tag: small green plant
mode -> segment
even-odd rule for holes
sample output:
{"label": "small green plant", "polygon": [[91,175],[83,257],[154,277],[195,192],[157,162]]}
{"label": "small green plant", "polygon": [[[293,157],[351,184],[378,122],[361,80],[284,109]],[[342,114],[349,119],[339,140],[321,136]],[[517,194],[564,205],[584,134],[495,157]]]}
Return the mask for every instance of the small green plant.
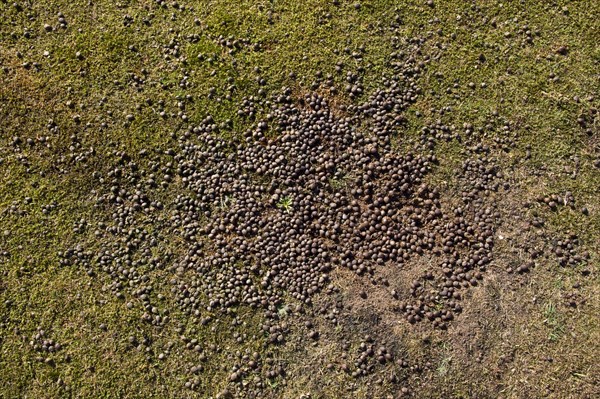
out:
{"label": "small green plant", "polygon": [[232,196],[228,195],[224,196],[225,197],[220,198],[219,207],[222,210],[224,210],[230,207],[230,205],[234,202],[234,198]]}
{"label": "small green plant", "polygon": [[279,386],[279,382],[277,381],[273,381],[269,379],[266,380],[270,388],[275,389]]}
{"label": "small green plant", "polygon": [[549,341],[557,341],[564,333],[565,328],[557,312],[556,305],[549,301],[544,307],[544,322],[551,330],[549,334]]}
{"label": "small green plant", "polygon": [[338,190],[342,190],[346,189],[351,182],[352,177],[348,174],[343,172],[338,172],[332,177],[328,179],[329,184],[332,190],[336,191]]}
{"label": "small green plant", "polygon": [[343,178],[339,178],[333,177],[329,179],[329,183],[332,189],[334,190],[338,190],[344,188],[346,185],[345,179]]}
{"label": "small green plant", "polygon": [[291,196],[286,196],[281,198],[277,204],[277,207],[283,210],[284,212],[289,213],[292,209],[293,200]]}
{"label": "small green plant", "polygon": [[452,356],[442,359],[437,369],[437,371],[438,375],[442,377],[446,375],[447,374],[452,360]]}
{"label": "small green plant", "polygon": [[279,307],[277,311],[278,315],[282,318],[284,318],[288,316],[290,308],[286,305],[282,305],[284,306]]}

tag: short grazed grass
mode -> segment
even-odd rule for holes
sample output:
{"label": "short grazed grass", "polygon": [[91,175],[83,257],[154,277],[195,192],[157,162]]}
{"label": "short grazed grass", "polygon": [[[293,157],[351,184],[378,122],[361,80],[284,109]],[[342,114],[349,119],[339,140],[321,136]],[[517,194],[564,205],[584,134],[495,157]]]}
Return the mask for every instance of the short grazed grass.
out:
{"label": "short grazed grass", "polygon": [[[407,113],[406,127],[394,140],[398,149],[411,147],[425,125],[446,124],[463,136],[468,123],[501,162],[512,190],[498,204],[519,217],[505,219],[503,226],[516,230],[514,243],[528,247],[528,235],[519,233],[519,222],[535,217],[544,219],[547,240],[575,232],[592,258],[584,265],[562,269],[551,254],[541,257],[532,271],[522,276],[504,271],[513,249],[499,244],[497,268],[468,301],[465,315],[447,332],[433,332],[433,343],[426,350],[420,342],[424,331],[401,326],[410,356],[432,362],[435,373],[420,378],[418,397],[523,397],[590,398],[600,394],[598,375],[600,236],[600,171],[593,163],[600,158],[599,72],[600,3],[593,1],[482,2],[438,1],[431,8],[423,1],[367,0],[356,10],[353,2],[309,1],[185,1],[183,11],[169,2],[58,1],[0,2],[0,254],[0,397],[109,397],[214,397],[228,385],[228,374],[221,366],[234,351],[264,351],[260,315],[246,330],[247,338],[239,344],[223,319],[213,329],[203,328],[189,315],[177,314],[164,283],[164,299],[155,298],[162,308],[171,309],[173,319],[190,321],[185,325],[152,326],[139,321],[139,309],[130,309],[109,291],[110,280],[102,276],[89,277],[84,267],[61,265],[57,253],[84,241],[99,248],[92,228],[77,234],[72,228],[84,217],[92,226],[107,210],[95,206],[95,170],[106,172],[125,152],[144,169],[150,167],[140,150],[159,160],[165,148],[176,146],[170,135],[186,129],[185,119],[197,123],[211,115],[224,137],[238,137],[253,123],[237,114],[239,102],[263,89],[266,97],[289,85],[296,93],[308,93],[317,73],[333,74],[338,92],[330,101],[349,104],[344,73],[334,72],[337,61],[352,69],[364,64],[363,80],[368,93],[389,73],[388,56],[392,51],[390,25],[397,24],[404,45],[417,35],[427,38],[423,52],[429,58],[419,83],[423,93]],[[288,381],[267,379],[273,397],[299,397],[313,389],[313,397],[377,397],[381,391],[341,373],[330,380],[303,363],[300,347],[278,346],[272,357],[291,366]],[[195,355],[176,344],[163,361],[157,357],[184,334],[228,349],[205,365],[194,392],[184,387]],[[430,178],[452,200],[461,190],[455,175],[466,155],[455,141],[435,147],[439,163]],[[47,356],[34,351],[29,341],[41,328],[64,349]],[[572,191],[577,205],[552,211],[535,198]],[[43,24],[57,25],[57,12],[63,12],[69,28],[46,33]],[[283,212],[293,212],[293,198],[285,197],[277,205]],[[152,340],[150,352],[131,343],[129,338]],[[491,122],[507,128],[502,136],[486,133]],[[168,201],[175,194],[159,187],[157,197]],[[218,43],[222,39],[242,42],[235,50]],[[34,140],[32,145],[12,145],[13,137]],[[154,280],[167,279],[165,271],[148,270]],[[344,189],[344,178],[330,182],[333,190]],[[564,296],[576,293],[577,305],[572,307]],[[41,208],[55,201],[59,205],[45,214]],[[179,251],[174,237],[171,252]],[[301,375],[304,386],[294,382]],[[585,128],[577,121],[584,115]]]}
{"label": "short grazed grass", "polygon": [[554,305],[551,301],[544,306],[544,310],[543,314],[544,318],[544,323],[551,330],[548,337],[552,341],[557,341],[564,332],[564,326],[561,321],[559,315],[557,315],[556,305]]}

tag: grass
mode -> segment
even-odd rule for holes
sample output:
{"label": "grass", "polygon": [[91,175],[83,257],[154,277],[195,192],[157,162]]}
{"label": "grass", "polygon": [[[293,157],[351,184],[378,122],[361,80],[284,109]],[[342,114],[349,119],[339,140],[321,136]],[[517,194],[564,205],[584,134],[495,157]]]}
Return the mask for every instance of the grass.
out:
{"label": "grass", "polygon": [[[598,108],[600,53],[598,48],[600,4],[595,1],[478,2],[440,1],[430,8],[421,1],[366,0],[355,10],[352,2],[296,1],[217,0],[181,2],[185,10],[156,2],[42,1],[32,3],[0,1],[0,128],[0,251],[11,254],[0,259],[0,397],[213,397],[227,386],[227,351],[210,358],[194,392],[184,388],[189,366],[198,360],[190,351],[175,349],[162,362],[157,356],[184,333],[233,351],[263,351],[260,316],[249,314],[245,334],[257,337],[238,344],[224,319],[210,327],[198,327],[185,315],[172,314],[172,319],[189,320],[189,324],[161,328],[139,321],[139,302],[131,310],[110,292],[108,278],[87,276],[83,267],[59,265],[57,253],[84,241],[91,249],[101,247],[91,228],[78,235],[72,228],[83,216],[92,226],[109,215],[95,205],[96,170],[104,175],[124,151],[142,168],[150,168],[152,159],[165,159],[161,149],[177,146],[170,136],[187,128],[183,115],[195,124],[210,115],[218,123],[232,122],[220,132],[230,139],[252,126],[252,119],[237,116],[237,104],[263,87],[266,97],[286,85],[298,92],[308,92],[317,72],[334,75],[339,92],[331,100],[343,103],[350,101],[344,91],[344,75],[334,72],[337,61],[351,69],[360,64],[352,54],[363,48],[364,81],[367,93],[379,84],[382,75],[389,74],[390,24],[400,25],[400,43],[420,34],[429,37],[423,51],[431,57],[419,82],[423,94],[407,113],[407,126],[397,137],[398,149],[411,146],[423,126],[441,121],[463,135],[465,122],[483,130],[479,140],[495,149],[513,187],[506,207],[552,193],[573,192],[577,206],[553,212],[536,203],[532,209],[545,220],[547,235],[555,236],[576,232],[593,258],[574,270],[560,268],[551,257],[543,258],[531,275],[504,281],[506,292],[496,299],[505,316],[493,313],[492,330],[473,326],[474,337],[482,337],[485,355],[481,366],[473,365],[460,350],[460,326],[436,337],[447,345],[435,377],[421,379],[423,397],[582,397],[596,393],[599,330],[597,321],[600,226],[599,173],[593,163],[598,157],[598,116],[591,123],[590,135],[577,122],[577,117]],[[461,189],[455,172],[466,155],[454,141],[435,148],[439,163],[430,179],[451,199]],[[40,327],[65,348],[48,356],[55,364],[41,362],[28,342]],[[346,385],[357,384],[356,397],[368,397],[368,386],[341,373],[329,382],[321,397],[343,397]],[[508,352],[501,339],[508,336],[519,349],[511,365],[473,376],[456,369],[462,361],[477,370],[497,368],[496,360]],[[273,397],[294,397],[293,375],[288,382],[266,379]],[[586,303],[573,311],[561,299],[577,281]],[[276,355],[291,365],[302,361],[298,352],[283,346]],[[128,336],[151,338],[150,353],[128,344]],[[43,24],[57,25],[57,12],[63,12],[69,28],[46,33]],[[489,121],[508,128],[503,136],[485,134]],[[219,43],[221,37],[245,42],[234,52]],[[293,198],[284,197],[276,204],[284,213],[293,211]],[[543,298],[544,307],[526,305],[518,310],[514,304],[531,302],[532,297]],[[303,376],[316,392],[322,375]],[[70,157],[70,145],[78,156],[95,149],[85,162]],[[175,194],[159,187],[156,198],[167,201]],[[11,145],[14,136],[35,141],[33,145]],[[147,270],[154,281],[167,277],[163,270]],[[41,208],[54,200],[60,205],[46,216]],[[345,186],[342,179],[329,182],[335,191]],[[407,339],[418,339],[420,331],[406,330]],[[162,308],[175,307],[153,293]],[[500,151],[512,139],[515,151]],[[500,260],[509,258],[509,250],[496,254]],[[177,240],[165,243],[176,254]],[[569,47],[565,56],[556,52],[561,45]],[[149,150],[149,158],[138,155],[141,149]],[[416,348],[414,358],[427,357]],[[235,199],[223,198],[223,208]],[[518,210],[524,219],[531,210]],[[539,358],[554,357],[552,364]],[[579,211],[587,205],[589,216]],[[128,124],[124,115],[135,116]]]}
{"label": "grass", "polygon": [[560,337],[565,332],[565,328],[561,321],[559,316],[557,313],[556,305],[549,301],[544,307],[543,315],[544,317],[544,324],[546,324],[551,331],[548,336],[549,340],[553,341],[557,341]]}

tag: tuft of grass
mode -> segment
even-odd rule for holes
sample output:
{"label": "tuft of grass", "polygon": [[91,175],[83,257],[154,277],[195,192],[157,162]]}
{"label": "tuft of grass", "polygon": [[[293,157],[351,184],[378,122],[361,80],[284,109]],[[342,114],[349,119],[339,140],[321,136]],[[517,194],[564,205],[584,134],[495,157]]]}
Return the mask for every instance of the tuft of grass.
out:
{"label": "tuft of grass", "polygon": [[448,374],[453,357],[452,356],[448,356],[448,357],[443,358],[440,363],[436,370],[438,376],[440,377],[444,377]]}
{"label": "tuft of grass", "polygon": [[544,319],[543,322],[550,330],[548,335],[548,339],[553,342],[558,341],[565,332],[565,327],[564,323],[562,319],[558,313],[556,305],[551,302],[549,302],[544,305],[543,311],[543,315]]}

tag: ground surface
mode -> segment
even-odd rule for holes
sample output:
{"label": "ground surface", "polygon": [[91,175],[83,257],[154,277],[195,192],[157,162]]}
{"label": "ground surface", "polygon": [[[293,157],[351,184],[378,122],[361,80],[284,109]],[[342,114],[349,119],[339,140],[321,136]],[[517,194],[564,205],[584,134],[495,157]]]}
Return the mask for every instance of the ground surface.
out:
{"label": "ground surface", "polygon": [[[0,398],[107,397],[442,398],[591,398],[600,396],[600,254],[600,45],[600,4],[596,1],[477,2],[453,1],[141,1],[0,1]],[[301,119],[293,128],[275,129],[282,107]],[[294,155],[293,142],[312,147],[310,133],[328,145]],[[285,178],[284,165],[316,164],[311,170]],[[396,197],[395,173],[404,167],[407,189]],[[346,121],[350,127],[337,139],[328,129]],[[247,211],[264,222],[240,227]],[[253,158],[252,146],[264,149],[263,158]],[[314,223],[305,237],[301,220]],[[392,81],[400,92],[385,92]],[[331,123],[317,121],[324,113]]]}

